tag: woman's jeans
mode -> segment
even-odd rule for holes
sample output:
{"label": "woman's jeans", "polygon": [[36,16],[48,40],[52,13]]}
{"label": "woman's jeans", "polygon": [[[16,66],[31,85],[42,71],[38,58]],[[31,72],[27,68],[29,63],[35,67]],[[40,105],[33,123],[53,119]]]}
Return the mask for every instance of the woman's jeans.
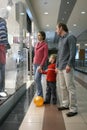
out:
{"label": "woman's jeans", "polygon": [[5,88],[5,64],[0,63],[0,92],[3,92]]}
{"label": "woman's jeans", "polygon": [[38,69],[39,65],[34,64],[33,66],[34,74],[34,78],[37,90],[37,94],[38,96],[42,96],[43,98],[43,91],[41,82],[41,78],[42,74],[38,72]]}

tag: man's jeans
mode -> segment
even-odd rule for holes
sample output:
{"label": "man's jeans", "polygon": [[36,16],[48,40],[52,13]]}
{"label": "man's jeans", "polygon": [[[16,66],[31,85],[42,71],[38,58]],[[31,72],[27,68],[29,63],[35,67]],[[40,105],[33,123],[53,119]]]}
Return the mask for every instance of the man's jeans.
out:
{"label": "man's jeans", "polygon": [[66,70],[60,70],[58,71],[59,81],[61,90],[62,94],[61,92],[62,100],[62,104],[60,105],[67,107],[69,106],[71,112],[77,112],[78,111],[77,108],[77,102],[76,91],[76,87],[74,81],[74,77],[73,70],[74,72],[73,68],[69,73],[66,73]]}
{"label": "man's jeans", "polygon": [[0,92],[3,92],[5,88],[5,64],[0,63]]}
{"label": "man's jeans", "polygon": [[41,82],[41,78],[42,74],[38,72],[38,67],[40,66],[35,64],[33,66],[34,74],[34,78],[37,89],[37,94],[38,96],[42,96],[43,98],[43,91]]}

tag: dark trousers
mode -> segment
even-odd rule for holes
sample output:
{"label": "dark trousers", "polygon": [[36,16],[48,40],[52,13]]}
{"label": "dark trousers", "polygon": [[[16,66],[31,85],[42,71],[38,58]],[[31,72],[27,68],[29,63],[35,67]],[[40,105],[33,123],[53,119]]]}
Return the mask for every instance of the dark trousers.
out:
{"label": "dark trousers", "polygon": [[3,92],[5,88],[5,64],[0,63],[0,92]]}
{"label": "dark trousers", "polygon": [[55,104],[56,104],[57,100],[56,91],[56,82],[49,82],[47,81],[46,95],[45,101],[49,103],[50,103],[50,102],[52,98],[52,103]]}

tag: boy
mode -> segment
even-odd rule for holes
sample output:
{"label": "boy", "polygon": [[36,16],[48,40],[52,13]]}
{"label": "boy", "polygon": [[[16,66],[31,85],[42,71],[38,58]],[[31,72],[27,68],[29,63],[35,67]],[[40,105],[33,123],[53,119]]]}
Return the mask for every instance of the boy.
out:
{"label": "boy", "polygon": [[56,74],[55,70],[56,64],[55,65],[56,59],[56,55],[54,54],[52,54],[49,59],[50,65],[49,63],[48,68],[45,72],[44,70],[39,71],[43,74],[44,74],[48,75],[46,76],[47,86],[46,91],[46,95],[45,99],[44,104],[50,104],[51,98],[52,96],[52,103],[55,104],[56,104],[57,100],[56,91]]}

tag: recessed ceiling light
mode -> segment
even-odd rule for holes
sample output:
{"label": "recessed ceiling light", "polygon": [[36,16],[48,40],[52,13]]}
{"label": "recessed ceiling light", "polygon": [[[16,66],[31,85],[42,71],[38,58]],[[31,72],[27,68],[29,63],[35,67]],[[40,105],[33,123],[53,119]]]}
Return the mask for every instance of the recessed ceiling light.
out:
{"label": "recessed ceiling light", "polygon": [[74,27],[78,25],[74,24],[73,24]]}
{"label": "recessed ceiling light", "polygon": [[82,10],[81,14],[85,14],[87,12],[83,11]]}
{"label": "recessed ceiling light", "polygon": [[48,27],[49,27],[49,24],[45,25]]}
{"label": "recessed ceiling light", "polygon": [[49,14],[47,13],[49,12],[44,12],[45,15]]}
{"label": "recessed ceiling light", "polygon": [[24,12],[21,12],[20,15],[24,15]]}
{"label": "recessed ceiling light", "polygon": [[67,4],[69,4],[69,1],[67,1]]}

